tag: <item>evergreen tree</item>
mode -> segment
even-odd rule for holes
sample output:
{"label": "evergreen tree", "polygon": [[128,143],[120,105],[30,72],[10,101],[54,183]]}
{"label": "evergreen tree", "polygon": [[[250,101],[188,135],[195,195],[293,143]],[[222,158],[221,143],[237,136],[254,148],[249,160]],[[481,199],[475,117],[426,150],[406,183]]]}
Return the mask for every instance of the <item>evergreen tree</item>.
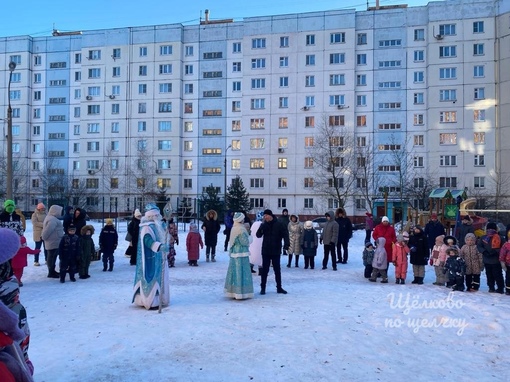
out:
{"label": "evergreen tree", "polygon": [[215,210],[218,214],[219,219],[222,215],[223,205],[223,201],[219,197],[219,189],[212,184],[208,185],[202,194],[202,196],[200,201],[201,209],[200,213],[201,218],[208,210]]}
{"label": "evergreen tree", "polygon": [[249,196],[241,178],[237,175],[232,181],[231,185],[227,187],[227,193],[226,204],[228,210],[237,211],[243,211],[248,212],[250,209],[250,203]]}

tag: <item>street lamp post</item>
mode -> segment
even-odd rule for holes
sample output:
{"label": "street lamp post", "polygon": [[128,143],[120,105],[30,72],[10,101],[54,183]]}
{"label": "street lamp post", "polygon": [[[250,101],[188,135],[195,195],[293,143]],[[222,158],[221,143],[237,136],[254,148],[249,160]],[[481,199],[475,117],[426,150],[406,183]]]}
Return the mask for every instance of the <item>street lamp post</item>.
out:
{"label": "street lamp post", "polygon": [[225,151],[224,164],[224,198],[225,208],[226,206],[227,188],[227,151],[233,146],[229,145],[226,149]]}
{"label": "street lamp post", "polygon": [[13,199],[13,152],[12,121],[12,110],[11,103],[10,90],[12,78],[12,74],[16,67],[16,63],[11,61],[9,64],[9,71],[8,90],[8,99],[7,122],[7,160],[6,199]]}

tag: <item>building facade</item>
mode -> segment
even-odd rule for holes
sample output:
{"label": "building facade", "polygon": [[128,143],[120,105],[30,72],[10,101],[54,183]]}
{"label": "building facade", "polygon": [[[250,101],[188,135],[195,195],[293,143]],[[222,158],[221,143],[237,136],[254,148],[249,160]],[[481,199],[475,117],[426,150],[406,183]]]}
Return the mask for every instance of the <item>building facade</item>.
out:
{"label": "building facade", "polygon": [[[398,194],[394,179],[399,166],[391,152],[404,146],[412,163],[414,187],[420,188],[431,179],[440,187],[484,190],[503,183],[510,174],[505,165],[509,160],[510,108],[509,40],[510,3],[496,0],[456,0],[433,2],[421,7],[391,6],[363,11],[343,10],[247,18],[240,22],[202,22],[198,25],[184,26],[179,24],[87,31],[80,34],[59,34],[49,37],[9,37],[0,39],[0,61],[4,63],[0,80],[0,108],[7,110],[9,99],[13,112],[14,193],[18,204],[25,210],[32,210],[39,201],[58,201],[80,205],[92,211],[129,212],[159,194],[175,203],[199,199],[206,187],[214,185],[222,196],[233,177],[240,176],[250,194],[253,210],[286,208],[300,215],[316,215],[337,206],[337,201],[314,192],[315,169],[309,153],[317,126],[326,121],[352,134],[356,146],[369,147],[373,155],[371,174],[378,182],[360,178],[345,203],[349,215],[363,215],[369,206],[357,188],[368,187],[373,198],[380,198],[383,190]],[[8,94],[9,64],[16,62]]]}

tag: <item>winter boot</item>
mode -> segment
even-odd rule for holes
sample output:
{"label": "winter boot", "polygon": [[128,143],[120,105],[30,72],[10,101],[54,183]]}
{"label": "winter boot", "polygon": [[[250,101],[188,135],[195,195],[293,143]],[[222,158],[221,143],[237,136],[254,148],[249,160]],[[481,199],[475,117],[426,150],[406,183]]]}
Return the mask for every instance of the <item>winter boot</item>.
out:
{"label": "winter boot", "polygon": [[265,285],[263,286],[262,284],[261,287],[260,293],[261,295],[265,295],[266,292],[265,291],[266,287],[265,289]]}
{"label": "winter boot", "polygon": [[70,279],[72,282],[76,282],[76,279],[74,274],[72,273],[70,273]]}
{"label": "winter boot", "polygon": [[106,272],[107,270],[107,262],[104,262],[103,265],[103,270],[101,271]]}
{"label": "winter boot", "polygon": [[110,272],[114,271],[113,270],[113,263],[110,263],[108,270]]}
{"label": "winter boot", "polygon": [[422,285],[423,283],[423,279],[425,278],[421,277],[418,277],[416,278],[417,280],[416,284]]}
{"label": "winter boot", "polygon": [[291,266],[292,258],[292,254],[288,254],[288,262],[287,267],[290,268]]}
{"label": "winter boot", "polygon": [[281,287],[278,287],[277,289],[277,293],[280,294],[287,294],[288,292]]}
{"label": "winter boot", "polygon": [[210,262],[210,257],[208,253],[206,256],[206,262]]}
{"label": "winter boot", "polygon": [[211,260],[212,262],[216,262],[215,258],[215,254],[212,254],[211,256]]}
{"label": "winter boot", "polygon": [[405,284],[405,279],[400,279],[400,284]]}
{"label": "winter boot", "polygon": [[418,282],[418,277],[414,277],[413,281],[410,283],[414,284],[417,284]]}
{"label": "winter boot", "polygon": [[250,264],[251,273],[256,273],[256,271],[254,269],[254,265],[252,264]]}
{"label": "winter boot", "polygon": [[295,262],[295,267],[299,267],[299,255],[294,256],[296,257]]}
{"label": "winter boot", "polygon": [[397,278],[396,280],[396,284],[400,284],[400,278]]}

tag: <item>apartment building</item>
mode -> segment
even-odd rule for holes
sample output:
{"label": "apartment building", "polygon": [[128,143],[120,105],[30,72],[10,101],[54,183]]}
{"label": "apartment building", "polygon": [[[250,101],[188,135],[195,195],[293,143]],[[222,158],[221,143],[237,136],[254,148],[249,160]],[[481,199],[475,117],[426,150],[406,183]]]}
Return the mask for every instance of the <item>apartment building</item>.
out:
{"label": "apartment building", "polygon": [[[240,176],[250,194],[253,210],[286,208],[301,215],[315,215],[338,205],[337,199],[318,194],[314,188],[315,169],[308,153],[319,125],[327,122],[352,135],[356,146],[368,147],[373,151],[372,172],[379,182],[359,178],[346,202],[348,215],[363,215],[368,205],[357,188],[368,187],[373,198],[380,197],[383,190],[398,194],[394,179],[399,169],[392,152],[404,147],[412,160],[413,182],[417,189],[432,178],[440,187],[489,190],[510,175],[504,164],[508,162],[509,110],[510,95],[508,74],[510,7],[509,2],[482,0],[437,1],[421,7],[391,6],[363,11],[343,10],[246,18],[241,23],[228,20],[185,26],[178,24],[89,31],[45,37],[20,36],[0,39],[0,62],[4,63],[0,80],[0,107],[6,111],[9,100],[13,110],[14,191],[18,204],[31,211],[40,200],[57,199],[56,194],[71,195],[71,204],[82,204],[87,210],[129,212],[157,193],[177,204],[184,199],[197,200],[211,183],[222,195],[233,177]],[[16,62],[8,95],[9,62]]]}

